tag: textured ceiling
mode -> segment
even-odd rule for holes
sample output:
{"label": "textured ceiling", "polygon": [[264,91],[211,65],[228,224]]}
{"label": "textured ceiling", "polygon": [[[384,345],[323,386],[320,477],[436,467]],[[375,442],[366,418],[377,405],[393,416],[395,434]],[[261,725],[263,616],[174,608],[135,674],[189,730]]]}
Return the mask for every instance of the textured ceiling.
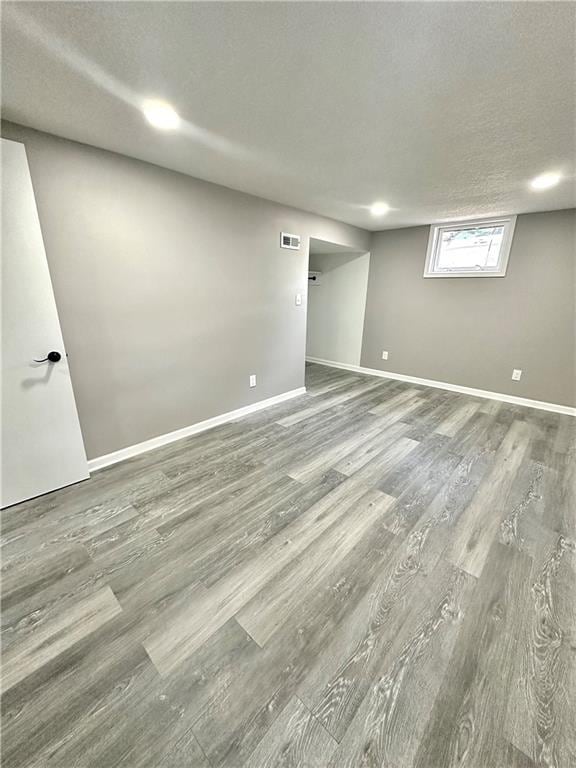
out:
{"label": "textured ceiling", "polygon": [[[379,229],[480,215],[555,209],[576,205],[575,172],[575,4],[546,2],[408,3],[156,2],[3,2],[2,102],[4,118],[52,133],[142,159],[218,183],[372,229]],[[143,98],[159,97],[171,102],[185,121],[178,133],[160,133],[144,122],[139,110]],[[536,194],[527,186],[530,178],[546,170],[561,170],[566,178],[557,188]],[[386,200],[393,210],[381,219],[371,218],[368,207],[374,200]]]}

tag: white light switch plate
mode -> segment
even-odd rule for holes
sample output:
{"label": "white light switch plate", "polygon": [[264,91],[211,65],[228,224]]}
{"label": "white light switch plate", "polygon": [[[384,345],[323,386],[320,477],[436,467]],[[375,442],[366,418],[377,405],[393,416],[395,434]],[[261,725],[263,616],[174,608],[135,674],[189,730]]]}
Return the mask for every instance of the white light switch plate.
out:
{"label": "white light switch plate", "polygon": [[251,388],[256,387],[256,375],[252,374],[254,375],[250,375],[249,380],[249,385]]}
{"label": "white light switch plate", "polygon": [[382,358],[383,360],[387,360],[388,358],[388,351],[382,351]]}
{"label": "white light switch plate", "polygon": [[301,293],[297,293],[295,297],[295,302],[296,306],[298,306],[302,305],[302,295]]}
{"label": "white light switch plate", "polygon": [[512,380],[517,381],[521,380],[522,370],[520,369],[513,369],[512,376]]}

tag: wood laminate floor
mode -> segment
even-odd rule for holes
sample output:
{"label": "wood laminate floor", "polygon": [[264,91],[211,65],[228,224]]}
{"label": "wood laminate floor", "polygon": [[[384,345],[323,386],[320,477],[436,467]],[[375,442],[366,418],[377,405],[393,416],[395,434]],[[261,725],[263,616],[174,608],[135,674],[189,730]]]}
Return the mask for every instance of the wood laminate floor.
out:
{"label": "wood laminate floor", "polygon": [[424,768],[571,768],[576,765],[576,462],[575,419],[385,379],[367,378],[313,365],[307,367],[308,395],[101,471],[88,481],[3,511],[3,703],[2,764],[4,768],[191,768],[261,766]]}

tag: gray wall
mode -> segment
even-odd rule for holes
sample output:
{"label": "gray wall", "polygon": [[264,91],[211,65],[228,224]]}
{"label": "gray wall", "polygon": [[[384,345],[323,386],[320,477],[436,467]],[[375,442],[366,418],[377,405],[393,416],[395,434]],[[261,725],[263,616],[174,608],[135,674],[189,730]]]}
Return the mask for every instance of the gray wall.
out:
{"label": "gray wall", "polygon": [[306,353],[309,357],[356,365],[360,363],[370,255],[353,253],[310,254],[310,270],[322,272],[318,284],[310,283],[308,293],[307,334]]}
{"label": "gray wall", "polygon": [[[88,456],[92,458],[304,385],[308,236],[312,236],[367,251],[370,233],[337,222],[246,195],[132,159],[5,123],[2,136],[25,143]],[[303,235],[301,252],[279,249],[280,230]],[[258,387],[249,390],[248,377],[252,372],[258,376]],[[295,292],[303,293],[303,306],[295,307]]]}
{"label": "gray wall", "polygon": [[[575,314],[576,210],[565,210],[518,216],[506,278],[424,279],[423,274],[429,226],[381,232],[373,236],[361,362],[363,366],[565,405],[576,405],[575,336]],[[513,367],[523,369],[521,382],[510,381]],[[387,362],[380,359],[383,348],[391,353]]]}
{"label": "gray wall", "polygon": [[[308,240],[310,236],[372,253],[361,362],[366,366],[568,405],[575,404],[574,379],[575,211],[565,211],[519,216],[507,276],[493,279],[422,279],[428,226],[374,234],[344,224],[276,204],[125,157],[4,122],[2,135],[25,143],[88,456],[92,458],[304,385]],[[300,252],[279,249],[279,231],[297,232],[304,238]],[[521,383],[509,380],[513,366],[524,369]],[[259,386],[249,390],[248,375],[256,372]],[[303,293],[302,307],[295,307],[295,292]],[[389,361],[381,361],[381,349],[390,351]]]}

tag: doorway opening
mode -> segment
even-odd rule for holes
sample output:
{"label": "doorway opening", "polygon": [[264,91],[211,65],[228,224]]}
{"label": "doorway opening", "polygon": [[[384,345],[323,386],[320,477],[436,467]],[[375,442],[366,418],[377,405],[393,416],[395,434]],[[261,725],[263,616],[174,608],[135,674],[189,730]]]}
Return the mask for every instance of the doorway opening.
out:
{"label": "doorway opening", "polygon": [[331,362],[359,366],[360,362],[368,280],[370,253],[360,252],[350,247],[310,237],[309,260],[306,351],[306,360]]}

